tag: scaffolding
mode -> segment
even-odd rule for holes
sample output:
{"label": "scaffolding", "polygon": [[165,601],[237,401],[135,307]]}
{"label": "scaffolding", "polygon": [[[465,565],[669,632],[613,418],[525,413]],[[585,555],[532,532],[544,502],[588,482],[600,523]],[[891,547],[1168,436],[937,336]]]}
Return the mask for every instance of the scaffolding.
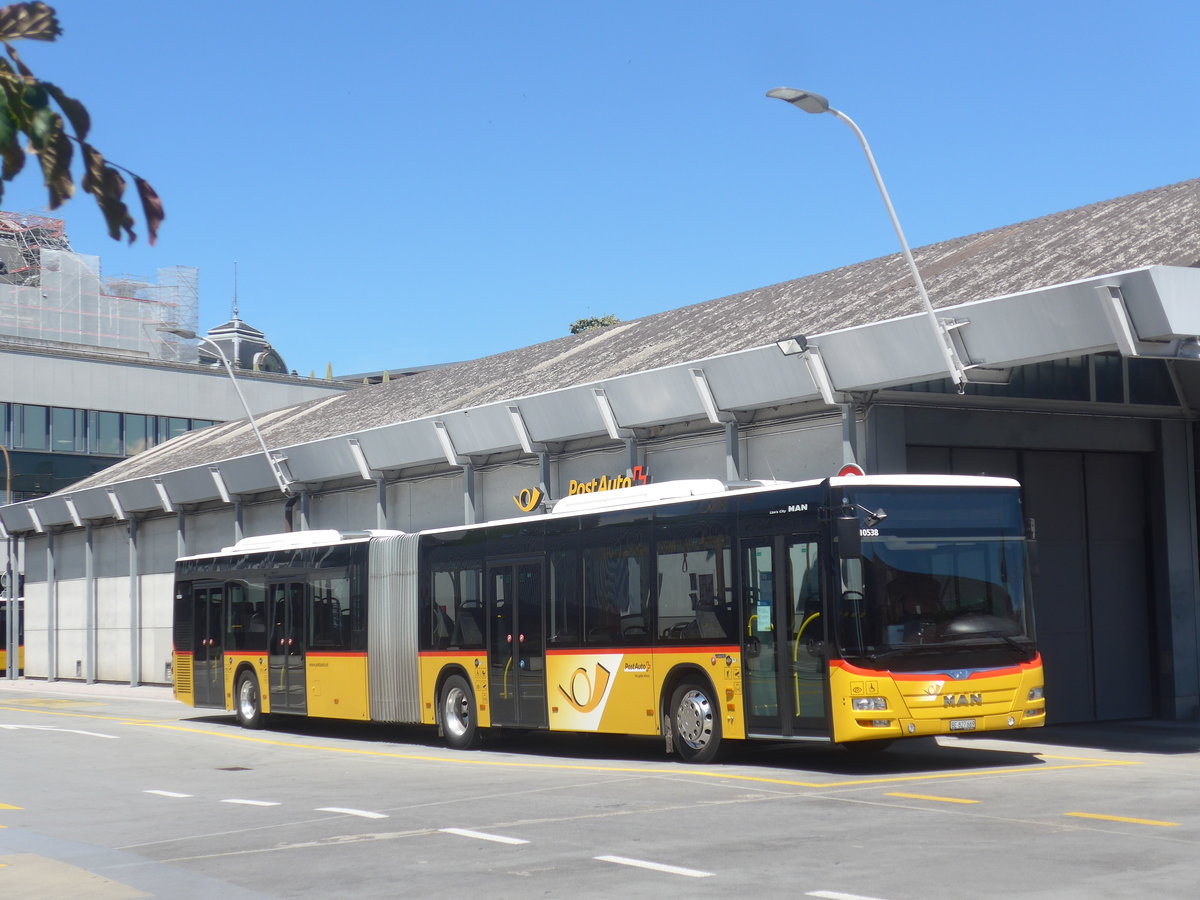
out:
{"label": "scaffolding", "polygon": [[199,277],[197,268],[184,266],[158,268],[156,280],[125,276],[103,279],[99,257],[75,253],[69,245],[63,221],[33,214],[0,212],[0,340],[19,343],[80,346],[95,350],[122,351],[152,358],[196,362],[196,347],[159,330],[164,327],[196,331],[198,327]]}

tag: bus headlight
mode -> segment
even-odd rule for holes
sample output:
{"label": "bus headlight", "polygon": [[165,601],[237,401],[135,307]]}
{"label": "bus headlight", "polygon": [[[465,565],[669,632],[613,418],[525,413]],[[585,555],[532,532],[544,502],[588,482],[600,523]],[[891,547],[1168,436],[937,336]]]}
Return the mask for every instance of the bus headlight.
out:
{"label": "bus headlight", "polygon": [[857,697],[852,699],[852,709],[856,711],[863,711],[886,710],[887,706],[886,698],[880,697]]}
{"label": "bus headlight", "polygon": [[1028,702],[1036,701],[1044,699],[1044,686],[1038,686],[1030,689],[1028,696]]}

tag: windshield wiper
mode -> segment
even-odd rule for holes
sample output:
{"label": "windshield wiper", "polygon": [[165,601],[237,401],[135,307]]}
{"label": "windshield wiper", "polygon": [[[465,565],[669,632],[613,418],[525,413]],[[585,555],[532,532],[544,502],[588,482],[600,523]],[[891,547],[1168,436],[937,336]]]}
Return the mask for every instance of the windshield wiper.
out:
{"label": "windshield wiper", "polygon": [[943,653],[948,649],[945,645],[912,645],[910,646],[896,647],[883,651],[873,653],[867,652],[854,653],[849,655],[875,662],[901,655],[925,655]]}

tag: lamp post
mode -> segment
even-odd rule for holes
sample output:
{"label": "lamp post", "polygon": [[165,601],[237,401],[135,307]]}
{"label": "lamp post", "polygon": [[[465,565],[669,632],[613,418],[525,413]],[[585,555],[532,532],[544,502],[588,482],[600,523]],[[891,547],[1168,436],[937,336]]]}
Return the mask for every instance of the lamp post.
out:
{"label": "lamp post", "polygon": [[259,429],[234,373],[231,363],[219,345],[207,337],[203,337],[188,329],[180,328],[160,327],[158,331],[165,334],[172,334],[187,340],[198,340],[212,347],[223,364],[260,445],[264,456],[268,462],[282,494],[291,496],[290,481],[281,466],[283,459],[272,456]]}
{"label": "lamp post", "polygon": [[950,336],[948,323],[937,316],[907,242],[872,152],[864,134],[858,126],[849,116],[830,106],[826,98],[818,94],[792,88],[781,87],[768,91],[766,97],[783,100],[804,111],[812,114],[829,113],[847,124],[857,137],[863,149],[902,249],[903,255],[907,263],[942,353],[948,374],[961,394],[968,380],[964,368]]}
{"label": "lamp post", "polygon": [[[5,529],[5,560],[3,596],[0,601],[6,603],[6,628],[3,637],[6,653],[6,677],[11,681],[17,679],[20,663],[18,658],[20,650],[17,637],[19,633],[19,604],[14,587],[14,574],[12,568],[12,558],[13,540]],[[5,505],[10,506],[12,502],[12,480],[11,463],[8,450],[0,440],[0,451],[3,455],[5,466]]]}

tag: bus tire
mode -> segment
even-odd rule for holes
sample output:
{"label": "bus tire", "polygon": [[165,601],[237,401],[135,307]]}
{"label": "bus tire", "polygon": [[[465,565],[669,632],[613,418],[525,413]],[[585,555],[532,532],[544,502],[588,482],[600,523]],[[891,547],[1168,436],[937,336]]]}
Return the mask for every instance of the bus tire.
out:
{"label": "bus tire", "polygon": [[442,730],[448,745],[453,749],[462,750],[472,749],[478,746],[480,737],[479,733],[476,704],[473,691],[469,683],[463,676],[455,674],[447,678],[441,689],[439,700],[439,707]]}
{"label": "bus tire", "polygon": [[263,713],[260,689],[256,675],[252,672],[246,670],[238,677],[235,695],[235,711],[238,723],[243,727],[249,729],[260,729],[264,727],[266,717]]}
{"label": "bus tire", "polygon": [[677,687],[672,696],[670,708],[672,735],[674,750],[683,761],[691,763],[708,763],[716,760],[720,752],[722,740],[720,712],[711,689],[698,681],[684,681]]}

